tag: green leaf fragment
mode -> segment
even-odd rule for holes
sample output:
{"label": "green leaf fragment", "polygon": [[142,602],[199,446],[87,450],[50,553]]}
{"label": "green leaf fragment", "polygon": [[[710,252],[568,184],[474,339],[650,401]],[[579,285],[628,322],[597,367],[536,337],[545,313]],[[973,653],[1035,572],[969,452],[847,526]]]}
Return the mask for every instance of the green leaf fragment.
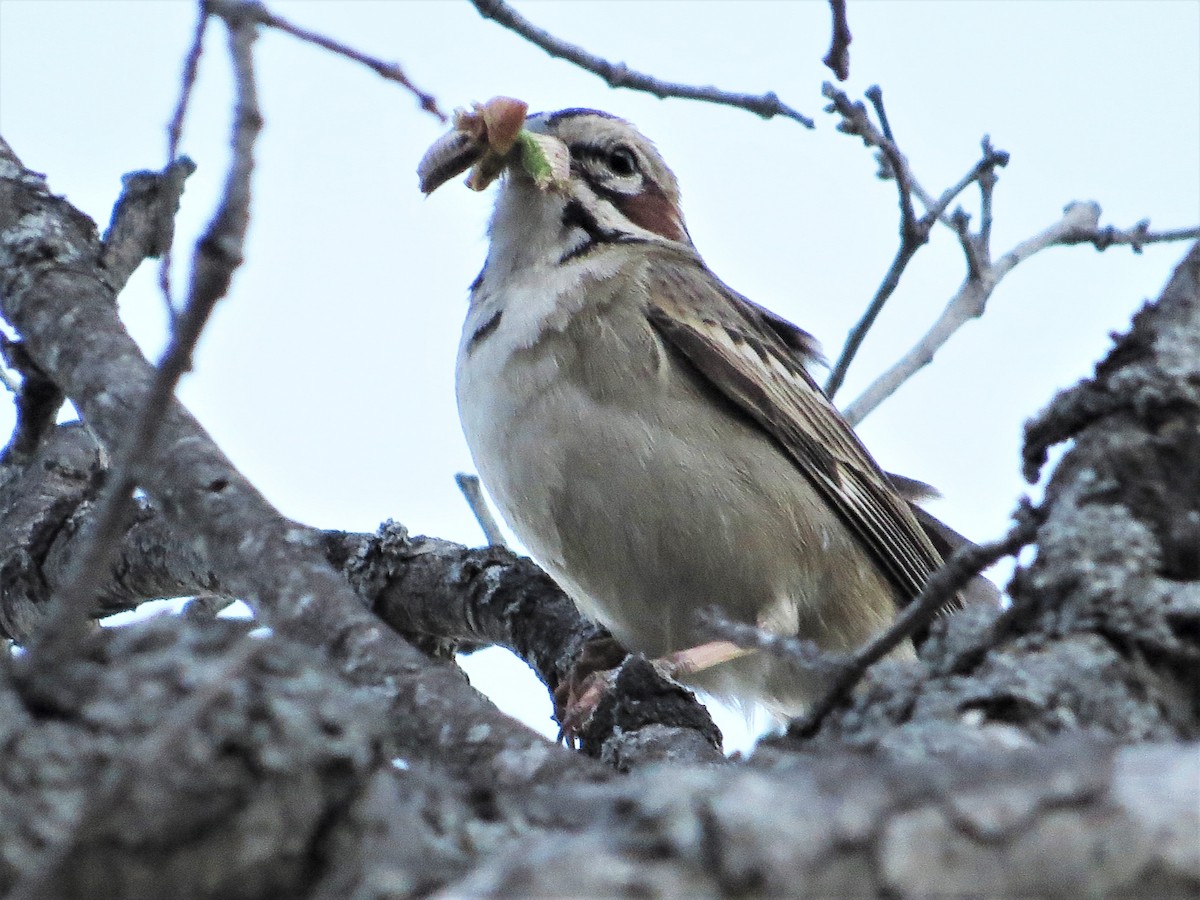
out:
{"label": "green leaf fragment", "polygon": [[555,138],[522,129],[516,138],[520,149],[520,159],[522,167],[540,189],[544,190],[565,184],[569,176],[569,153],[563,143]]}

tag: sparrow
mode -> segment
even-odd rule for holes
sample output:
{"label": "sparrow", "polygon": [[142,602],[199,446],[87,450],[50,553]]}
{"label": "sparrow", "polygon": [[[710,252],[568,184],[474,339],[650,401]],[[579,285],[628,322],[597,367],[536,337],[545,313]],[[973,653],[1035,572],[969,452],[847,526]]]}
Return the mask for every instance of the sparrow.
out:
{"label": "sparrow", "polygon": [[[833,653],[850,652],[889,624],[963,538],[914,505],[925,486],[886,475],[810,374],[821,358],[813,336],[724,284],[704,263],[686,228],[677,179],[653,143],[622,118],[587,108],[529,115],[522,102],[498,98],[458,117],[455,130],[430,150],[418,170],[426,193],[471,166],[470,186],[481,189],[499,177],[486,261],[473,285],[457,358],[456,391],[462,427],[481,480],[514,533],[585,614],[602,623],[624,647],[656,659],[713,645],[696,613],[707,609],[780,635],[800,636]],[[766,652],[721,651],[680,667],[684,682],[742,705],[760,704],[780,718],[797,715],[821,688],[821,676]],[[914,655],[907,641],[893,655]]]}

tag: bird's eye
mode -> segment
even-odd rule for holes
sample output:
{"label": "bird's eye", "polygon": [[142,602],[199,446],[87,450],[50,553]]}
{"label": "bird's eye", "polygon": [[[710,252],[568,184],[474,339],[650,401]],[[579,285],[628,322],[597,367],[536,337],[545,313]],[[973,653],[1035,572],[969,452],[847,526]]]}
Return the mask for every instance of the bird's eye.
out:
{"label": "bird's eye", "polygon": [[615,148],[609,155],[607,161],[608,167],[615,175],[624,177],[634,175],[638,170],[637,160],[631,149],[623,145]]}

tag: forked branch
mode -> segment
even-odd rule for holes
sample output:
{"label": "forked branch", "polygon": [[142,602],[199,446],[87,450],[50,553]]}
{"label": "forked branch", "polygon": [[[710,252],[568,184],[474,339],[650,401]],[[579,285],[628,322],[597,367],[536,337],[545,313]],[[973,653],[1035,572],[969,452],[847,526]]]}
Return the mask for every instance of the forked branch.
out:
{"label": "forked branch", "polygon": [[[994,148],[986,134],[981,141],[981,157],[959,180],[935,197],[922,186],[904,153],[900,149],[890,128],[879,87],[871,87],[866,93],[880,121],[875,125],[862,102],[856,102],[827,82],[823,94],[832,101],[826,110],[840,116],[839,130],[855,136],[878,151],[881,178],[896,180],[900,209],[900,244],[894,259],[862,316],[851,330],[826,382],[825,391],[832,398],[844,382],[845,374],[885,304],[894,293],[908,264],[939,222],[954,232],[963,250],[967,276],[937,320],[915,346],[869,385],[862,395],[841,410],[846,419],[855,426],[925,365],[963,324],[982,315],[996,286],[1015,266],[1048,247],[1090,244],[1101,251],[1113,246],[1128,245],[1137,253],[1147,244],[1200,238],[1200,227],[1152,232],[1146,219],[1127,229],[1099,225],[1101,209],[1095,202],[1069,203],[1060,219],[992,262],[992,200],[1000,168],[1006,166],[1010,155]],[[980,218],[978,230],[972,232],[970,217],[960,206],[950,212],[951,203],[974,183],[980,191]],[[914,196],[926,210],[919,217],[913,210]]]}

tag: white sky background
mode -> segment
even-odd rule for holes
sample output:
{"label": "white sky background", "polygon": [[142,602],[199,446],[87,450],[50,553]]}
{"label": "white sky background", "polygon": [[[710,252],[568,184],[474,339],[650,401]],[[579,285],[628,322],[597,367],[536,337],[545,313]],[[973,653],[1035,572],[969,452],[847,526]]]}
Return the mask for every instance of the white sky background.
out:
{"label": "white sky background", "polygon": [[[454,357],[468,286],[482,264],[490,200],[452,182],[427,201],[416,190],[415,162],[445,127],[418,110],[410,95],[366,69],[277,32],[265,31],[255,54],[266,126],[258,146],[248,258],[207,332],[180,396],[245,474],[286,514],[312,526],[370,531],[389,516],[419,532],[477,545],[481,535],[454,483],[453,473],[474,468],[457,424],[453,390]],[[587,105],[628,117],[656,141],[681,180],[689,229],[709,265],[729,284],[815,333],[833,357],[885,271],[897,247],[897,196],[861,143],[837,132],[820,95],[830,24],[825,2],[526,2],[517,7],[537,24],[588,49],[667,79],[750,92],[771,91],[818,122],[816,130],[716,106],[617,91],[483,19],[466,2],[267,2],[271,11],[384,59],[400,61],[413,81],[437,96],[444,110],[502,93],[523,99],[535,110]],[[1198,2],[862,2],[850,0],[852,96],[880,83],[894,130],[925,188],[937,194],[975,163],[982,134],[1013,156],[995,191],[994,256],[1052,223],[1069,200],[1097,200],[1107,222],[1126,228],[1148,216],[1156,229],[1194,226],[1200,218],[1200,10]],[[1086,375],[1144,298],[1155,296],[1187,247],[1169,243],[1136,256],[1128,249],[1054,248],[1020,266],[998,288],[983,319],[964,328],[929,366],[859,428],[883,467],[934,483],[946,496],[930,508],[954,527],[981,541],[1001,534],[1025,486],[1018,465],[1022,424],[1058,391]],[[195,5],[173,0],[0,0],[0,131],[24,161],[104,227],[126,171],[160,167]],[[839,400],[844,405],[921,335],[963,279],[964,262],[954,236],[940,228],[910,268],[852,369]],[[213,212],[226,165],[231,86],[223,27],[213,22],[182,147],[200,165],[183,196],[175,280],[182,287],[194,238]],[[550,731],[548,699],[522,666],[493,650],[473,658],[473,682],[543,731]],[[126,323],[152,357],[164,346],[165,319],[152,265],[145,265],[120,299]],[[2,405],[0,428],[11,428],[12,408]]]}

